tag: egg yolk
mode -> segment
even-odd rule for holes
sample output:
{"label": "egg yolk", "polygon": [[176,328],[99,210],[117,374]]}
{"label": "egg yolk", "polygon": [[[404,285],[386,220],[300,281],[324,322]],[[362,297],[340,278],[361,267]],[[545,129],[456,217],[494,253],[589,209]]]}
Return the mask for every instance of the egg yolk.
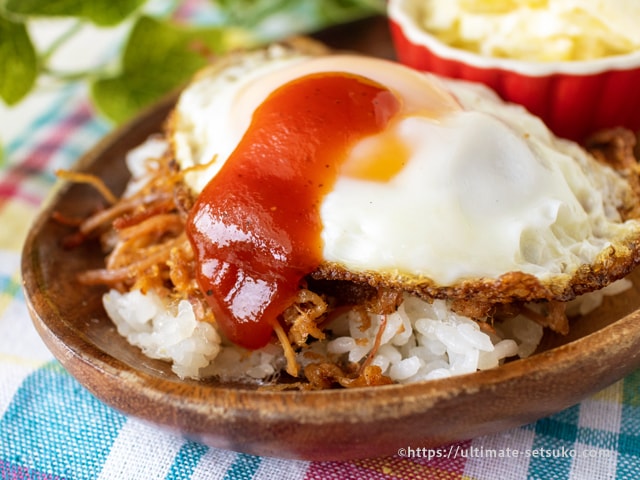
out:
{"label": "egg yolk", "polygon": [[388,180],[402,165],[402,161],[395,161],[387,148],[365,161],[344,163],[350,150],[358,141],[382,132],[401,108],[399,99],[384,86],[358,75],[329,72],[309,75],[284,84],[273,92],[255,111],[248,130],[225,164],[200,194],[187,220],[187,233],[195,251],[198,283],[213,311],[219,328],[232,342],[249,349],[261,348],[270,340],[277,317],[292,303],[303,278],[322,262],[321,220],[319,210],[323,197],[329,192],[343,166],[347,175],[364,176],[376,180]]}

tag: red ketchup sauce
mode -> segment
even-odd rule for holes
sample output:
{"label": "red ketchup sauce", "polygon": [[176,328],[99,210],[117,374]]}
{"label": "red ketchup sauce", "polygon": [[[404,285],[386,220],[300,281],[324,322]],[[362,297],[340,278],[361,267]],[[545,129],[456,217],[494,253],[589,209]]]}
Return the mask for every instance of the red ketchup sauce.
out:
{"label": "red ketchup sauce", "polygon": [[350,148],[359,139],[382,131],[400,108],[400,102],[388,89],[363,77],[340,73],[321,73],[303,77],[279,87],[256,109],[249,128],[235,150],[218,173],[203,190],[189,216],[186,230],[195,252],[199,287],[205,295],[221,330],[232,342],[249,349],[260,348],[270,341],[277,318],[295,297],[303,277],[315,269],[322,261],[321,219],[319,210],[322,199],[331,189]]}

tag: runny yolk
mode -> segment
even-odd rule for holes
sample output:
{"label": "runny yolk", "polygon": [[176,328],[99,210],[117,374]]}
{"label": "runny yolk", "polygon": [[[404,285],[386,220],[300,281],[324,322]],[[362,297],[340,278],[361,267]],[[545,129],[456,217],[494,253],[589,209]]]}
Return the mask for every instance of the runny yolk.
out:
{"label": "runny yolk", "polygon": [[403,169],[410,156],[410,150],[394,130],[388,130],[377,135],[369,137],[361,141],[351,150],[347,161],[343,163],[340,173],[349,177],[382,182],[388,181]]}
{"label": "runny yolk", "polygon": [[277,318],[294,299],[303,278],[322,262],[321,222],[319,208],[324,195],[329,192],[351,147],[360,139],[381,132],[400,108],[400,102],[388,89],[363,77],[339,73],[322,73],[303,77],[279,87],[255,111],[251,125],[226,163],[200,194],[187,220],[187,233],[195,250],[198,283],[212,309],[220,329],[232,342],[250,349],[260,348],[270,341]]}

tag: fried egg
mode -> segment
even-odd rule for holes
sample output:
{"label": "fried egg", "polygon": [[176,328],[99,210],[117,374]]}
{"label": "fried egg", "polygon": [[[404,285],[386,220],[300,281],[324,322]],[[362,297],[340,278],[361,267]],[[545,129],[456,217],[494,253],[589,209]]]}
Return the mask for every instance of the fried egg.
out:
{"label": "fried egg", "polygon": [[[201,72],[180,96],[167,130],[173,153],[182,169],[204,165],[184,177],[196,196],[225,163],[247,131],[254,112],[275,89],[302,76],[323,72],[343,72],[368,78],[390,89],[402,104],[400,115],[384,132],[359,140],[349,153],[337,181],[320,206],[324,263],[315,275],[324,278],[358,280],[376,285],[386,285],[434,297],[480,295],[492,301],[547,299],[567,300],[624,276],[638,261],[640,226],[637,220],[620,217],[637,198],[624,176],[601,163],[576,144],[555,137],[540,120],[518,106],[502,102],[493,92],[479,85],[433,77],[389,61],[348,54],[334,54],[286,45],[278,45],[230,57]],[[384,174],[387,165],[399,162],[399,166]],[[514,282],[506,281],[519,273]]]}

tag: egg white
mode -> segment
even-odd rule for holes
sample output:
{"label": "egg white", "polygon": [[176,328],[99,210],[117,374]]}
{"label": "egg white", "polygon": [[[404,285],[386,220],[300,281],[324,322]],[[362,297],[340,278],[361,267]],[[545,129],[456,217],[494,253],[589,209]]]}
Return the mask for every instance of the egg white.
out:
{"label": "egg white", "polygon": [[[403,169],[386,182],[341,175],[320,207],[324,261],[336,263],[353,272],[370,271],[427,278],[443,286],[471,278],[495,278],[506,272],[521,271],[545,280],[554,275],[573,274],[582,264],[590,264],[615,239],[638,227],[634,220],[622,224],[617,209],[628,189],[626,182],[611,169],[600,164],[577,145],[554,137],[542,122],[517,106],[503,103],[490,91],[477,85],[435,78],[387,61],[348,55],[315,57],[277,46],[236,57],[236,61],[202,72],[185,91],[177,104],[170,134],[175,156],[183,168],[213,162],[206,171],[191,172],[186,181],[198,194],[229,157],[251,122],[252,113],[276,87],[305,74],[332,71],[359,74],[389,87],[403,102],[400,118],[388,127],[411,154]],[[353,156],[366,147],[370,137],[354,147]]]}

